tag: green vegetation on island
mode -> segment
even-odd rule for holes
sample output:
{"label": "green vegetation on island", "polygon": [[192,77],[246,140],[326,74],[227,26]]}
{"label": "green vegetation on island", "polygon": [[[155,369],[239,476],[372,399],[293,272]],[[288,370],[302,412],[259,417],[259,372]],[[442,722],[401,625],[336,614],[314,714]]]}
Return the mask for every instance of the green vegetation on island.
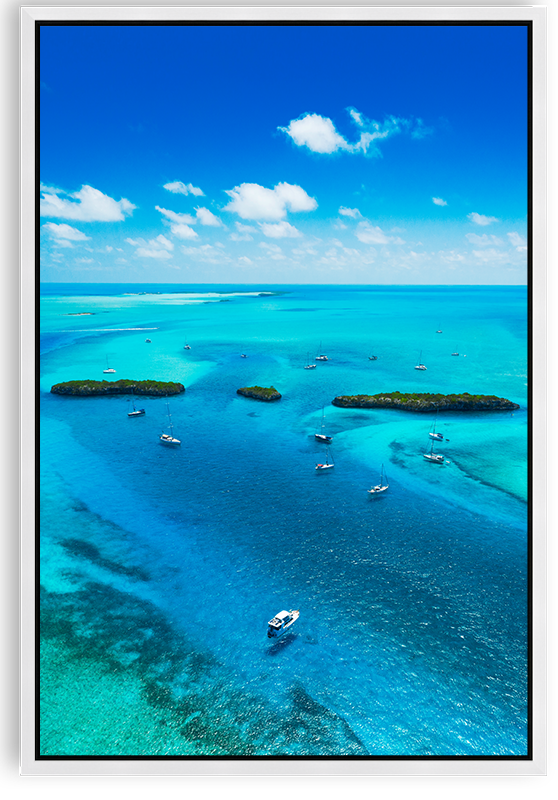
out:
{"label": "green vegetation on island", "polygon": [[491,395],[474,395],[467,393],[445,395],[440,393],[411,393],[392,392],[373,395],[336,396],[331,403],[336,406],[348,408],[390,408],[418,412],[445,411],[490,411],[519,409],[519,405],[506,399]]}
{"label": "green vegetation on island", "polygon": [[250,387],[245,387],[237,389],[237,394],[247,397],[268,402],[281,399],[281,394],[273,387],[267,387],[254,386]]}
{"label": "green vegetation on island", "polygon": [[96,380],[76,380],[60,383],[52,386],[51,393],[62,395],[77,396],[122,395],[127,394],[155,396],[166,396],[178,394],[184,392],[185,388],[181,383],[150,380],[138,381],[124,379],[116,381]]}

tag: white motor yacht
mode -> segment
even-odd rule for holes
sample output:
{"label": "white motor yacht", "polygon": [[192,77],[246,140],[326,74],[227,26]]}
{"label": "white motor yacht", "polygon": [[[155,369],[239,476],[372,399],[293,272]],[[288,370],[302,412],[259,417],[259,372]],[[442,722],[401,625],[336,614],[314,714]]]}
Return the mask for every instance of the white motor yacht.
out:
{"label": "white motor yacht", "polygon": [[268,623],[267,638],[278,638],[282,636],[286,630],[290,628],[298,618],[300,613],[299,610],[282,610],[272,619]]}

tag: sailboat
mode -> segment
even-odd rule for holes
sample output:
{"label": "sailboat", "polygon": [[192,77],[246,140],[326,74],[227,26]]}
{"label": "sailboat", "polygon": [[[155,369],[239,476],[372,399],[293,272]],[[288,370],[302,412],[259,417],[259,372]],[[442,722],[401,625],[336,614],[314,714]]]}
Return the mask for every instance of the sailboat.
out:
{"label": "sailboat", "polygon": [[331,463],[329,461],[329,449],[326,449],[326,456],[325,463],[317,463],[315,469],[318,470],[324,470],[333,468],[334,466],[333,459]]}
{"label": "sailboat", "polygon": [[185,341],[184,348],[185,350],[189,350],[191,349],[190,345],[186,342]]}
{"label": "sailboat", "polygon": [[432,463],[443,464],[444,462],[444,456],[441,454],[434,454],[433,449],[434,443],[432,442],[430,451],[423,454],[424,458]]}
{"label": "sailboat", "polygon": [[135,399],[132,392],[132,396],[133,410],[130,412],[128,412],[128,416],[131,417],[136,417],[145,415],[145,409],[137,409],[135,405]]}
{"label": "sailboat", "polygon": [[367,358],[372,361],[378,360],[378,356],[375,355],[371,355]]}
{"label": "sailboat", "polygon": [[[387,478],[384,474],[384,465],[382,464],[379,484],[370,488],[368,491],[369,494],[378,494],[384,492],[389,488],[389,484],[387,482]],[[383,481],[386,480],[386,483]]]}
{"label": "sailboat", "polygon": [[103,370],[104,375],[105,374],[114,373],[116,372],[116,370],[109,367],[108,356],[107,354],[106,358],[107,368]]}
{"label": "sailboat", "polygon": [[174,437],[173,432],[173,427],[170,412],[168,401],[167,402],[167,412],[169,420],[169,424],[170,434],[162,433],[160,437],[160,442],[165,445],[173,446],[177,446],[181,444],[180,440]]}
{"label": "sailboat", "polygon": [[329,443],[331,442],[333,437],[325,434],[324,432],[325,422],[325,410],[323,407],[322,421],[320,433],[315,433],[315,438],[320,441],[324,442]]}
{"label": "sailboat", "polygon": [[423,364],[422,363],[422,351],[420,351],[420,354],[418,363],[415,367],[416,370],[427,370],[427,367]]}
{"label": "sailboat", "polygon": [[[315,358],[316,361],[328,361],[328,356],[320,352],[320,354],[318,354]],[[322,350],[322,342],[320,342],[320,351]]]}
{"label": "sailboat", "polygon": [[309,353],[307,353],[307,363],[304,367],[304,369],[316,369],[317,364],[311,364],[310,361],[309,357]]}
{"label": "sailboat", "polygon": [[433,425],[432,430],[429,434],[429,437],[435,440],[442,441],[443,441],[444,437],[443,434],[439,433],[436,432],[436,430],[437,414]]}
{"label": "sailboat", "polygon": [[459,352],[454,352],[450,355],[455,356],[459,356]]}
{"label": "sailboat", "polygon": [[439,329],[435,332],[438,334],[442,334],[443,331],[440,329]]}

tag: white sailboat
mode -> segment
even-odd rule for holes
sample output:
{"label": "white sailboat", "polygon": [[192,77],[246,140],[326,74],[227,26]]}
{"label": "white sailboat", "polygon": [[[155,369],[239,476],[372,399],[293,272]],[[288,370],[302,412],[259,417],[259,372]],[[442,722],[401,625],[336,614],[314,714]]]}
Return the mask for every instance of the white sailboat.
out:
{"label": "white sailboat", "polygon": [[444,464],[444,456],[441,454],[434,454],[433,449],[434,443],[432,442],[430,451],[423,454],[424,458],[431,463]]}
{"label": "white sailboat", "polygon": [[329,459],[329,449],[326,449],[326,456],[325,463],[317,463],[315,469],[319,471],[333,468],[334,467],[333,458],[330,464]]}
{"label": "white sailboat", "polygon": [[144,416],[145,414],[145,409],[141,408],[142,409],[137,409],[135,405],[135,399],[132,393],[132,397],[133,409],[131,412],[128,412],[128,416],[131,417],[135,417]]}
{"label": "white sailboat", "polygon": [[437,414],[431,431],[429,434],[429,437],[434,440],[443,441],[444,437],[442,433],[436,432]]}
{"label": "white sailboat", "polygon": [[309,353],[307,353],[307,363],[304,367],[304,369],[316,369],[317,364],[311,364],[310,361],[309,357]]}
{"label": "white sailboat", "polygon": [[325,434],[324,432],[325,424],[325,408],[323,408],[321,429],[319,433],[315,433],[315,438],[320,441],[324,442],[329,443],[331,442],[333,437]]}
{"label": "white sailboat", "polygon": [[422,365],[422,351],[420,351],[419,359],[418,363],[415,367],[416,370],[420,370],[424,371],[428,369],[427,368],[423,363]]}
{"label": "white sailboat", "polygon": [[316,361],[328,361],[328,356],[322,353],[321,354],[322,346],[322,342],[320,342],[320,349],[319,347],[320,352],[315,358]]}
{"label": "white sailboat", "polygon": [[459,356],[459,352],[454,352],[450,355],[455,356]]}
{"label": "white sailboat", "polygon": [[185,341],[184,348],[185,350],[189,350],[191,349],[190,345],[186,342]]}
{"label": "white sailboat", "polygon": [[111,374],[116,372],[116,370],[109,367],[108,356],[107,354],[106,358],[107,368],[103,370],[103,373],[106,374]]}
{"label": "white sailboat", "polygon": [[[384,465],[382,464],[379,484],[370,488],[368,491],[369,494],[379,494],[385,492],[389,488],[389,484],[387,482],[387,478],[384,473]],[[384,484],[384,480],[386,481]]]}
{"label": "white sailboat", "polygon": [[180,440],[174,437],[173,432],[173,427],[170,412],[168,401],[167,402],[167,412],[169,420],[169,424],[170,434],[162,433],[160,437],[160,442],[165,445],[174,446],[178,446],[181,444]]}

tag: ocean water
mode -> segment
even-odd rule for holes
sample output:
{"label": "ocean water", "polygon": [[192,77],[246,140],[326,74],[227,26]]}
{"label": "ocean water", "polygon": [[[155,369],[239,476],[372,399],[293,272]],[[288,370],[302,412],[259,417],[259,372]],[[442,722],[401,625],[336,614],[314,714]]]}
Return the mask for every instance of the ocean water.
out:
{"label": "ocean water", "polygon": [[[41,708],[40,753],[44,756],[526,756],[528,746],[527,296],[525,287],[413,287],[80,285],[44,284],[41,293]],[[423,459],[433,416],[385,410],[342,409],[330,405],[336,395],[398,390],[485,393],[506,397],[521,406],[516,412],[438,415],[446,464],[434,466]],[[160,446],[159,436],[169,423],[163,398],[140,398],[147,415],[129,419],[130,397],[69,398],[49,394],[53,383],[79,378],[102,379],[107,363],[117,371],[113,378],[178,380],[187,391],[168,400],[175,432],[183,445],[172,450]],[[301,609],[291,634],[275,643],[266,638],[267,621],[282,608]],[[283,399],[270,405],[236,395],[237,387],[275,385]],[[314,437],[324,414],[336,468],[322,473],[314,470],[326,450]],[[366,492],[376,482],[383,463],[391,488],[380,497]],[[320,349],[330,357],[313,371],[302,368]],[[421,354],[428,371],[413,369]]]}

